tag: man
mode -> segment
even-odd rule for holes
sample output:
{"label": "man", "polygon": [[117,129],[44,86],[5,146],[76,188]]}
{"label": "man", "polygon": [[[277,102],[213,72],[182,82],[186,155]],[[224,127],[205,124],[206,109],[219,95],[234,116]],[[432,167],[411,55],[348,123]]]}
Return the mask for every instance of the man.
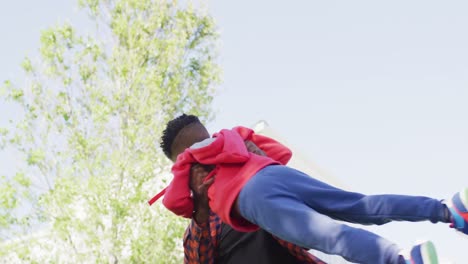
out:
{"label": "man", "polygon": [[[309,253],[304,249],[282,240],[275,238],[270,234],[263,230],[246,233],[236,231],[226,224],[222,223],[220,217],[211,211],[208,204],[207,190],[214,180],[213,178],[204,183],[207,173],[211,169],[198,165],[194,165],[191,170],[191,175],[189,185],[193,195],[194,201],[194,213],[190,224],[184,236],[184,264],[211,264],[215,263],[224,264],[250,263],[267,264],[307,264],[311,263],[320,264],[325,263]],[[266,155],[263,151],[250,141],[246,141],[246,145],[249,151],[259,155]],[[182,148],[192,147],[190,142],[182,146]],[[175,137],[178,135],[171,135]]]}

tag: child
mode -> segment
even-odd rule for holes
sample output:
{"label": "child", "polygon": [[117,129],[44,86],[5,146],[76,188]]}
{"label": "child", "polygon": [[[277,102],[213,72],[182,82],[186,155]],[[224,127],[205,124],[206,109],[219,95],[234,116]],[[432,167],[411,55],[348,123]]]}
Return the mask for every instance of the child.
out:
{"label": "child", "polygon": [[[163,135],[161,145],[167,157],[176,163],[172,168],[174,178],[167,188],[150,200],[150,205],[164,194],[163,205],[176,214],[188,218],[192,216],[194,208],[189,185],[189,178],[192,165],[201,164],[211,171],[204,181],[215,178],[208,191],[210,208],[221,217],[223,221],[239,231],[254,231],[259,227],[282,239],[303,247],[314,249],[330,254],[337,254],[352,262],[376,264],[425,263],[438,263],[435,249],[430,242],[415,246],[411,251],[411,256],[407,259],[400,254],[401,250],[394,244],[370,232],[338,223],[331,219],[335,219],[353,223],[381,225],[393,221],[425,221],[450,223],[459,231],[468,234],[468,188],[454,195],[453,199],[447,205],[438,200],[426,197],[395,195],[365,195],[338,189],[317,180],[301,172],[285,166],[293,154],[289,149],[270,138],[255,134],[250,128],[238,127],[231,130],[222,130],[211,137],[206,129],[195,116],[184,114],[169,122]],[[255,153],[247,152],[246,143],[257,145],[262,151]]]}

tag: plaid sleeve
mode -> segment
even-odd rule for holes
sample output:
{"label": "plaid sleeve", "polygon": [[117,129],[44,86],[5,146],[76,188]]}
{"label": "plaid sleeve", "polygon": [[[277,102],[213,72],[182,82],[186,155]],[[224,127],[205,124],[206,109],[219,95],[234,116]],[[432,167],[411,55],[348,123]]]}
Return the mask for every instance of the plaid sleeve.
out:
{"label": "plaid sleeve", "polygon": [[184,264],[214,264],[214,241],[212,241],[212,237],[210,235],[210,225],[207,223],[200,225],[198,225],[193,219],[190,224],[185,233],[183,242],[184,246]]}
{"label": "plaid sleeve", "polygon": [[327,263],[323,261],[310,253],[305,249],[296,245],[280,239],[276,237],[274,237],[278,242],[280,245],[284,247],[303,264],[325,264]]}

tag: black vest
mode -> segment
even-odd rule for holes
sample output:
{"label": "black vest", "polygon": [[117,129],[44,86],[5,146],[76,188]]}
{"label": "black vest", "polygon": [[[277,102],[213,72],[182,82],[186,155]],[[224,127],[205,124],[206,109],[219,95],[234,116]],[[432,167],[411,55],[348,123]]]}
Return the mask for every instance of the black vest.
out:
{"label": "black vest", "polygon": [[295,257],[290,254],[288,250],[280,245],[270,234],[263,230],[247,233],[239,232],[233,229],[228,225],[222,223],[222,231],[218,246],[217,257],[215,260],[215,264],[301,264]]}

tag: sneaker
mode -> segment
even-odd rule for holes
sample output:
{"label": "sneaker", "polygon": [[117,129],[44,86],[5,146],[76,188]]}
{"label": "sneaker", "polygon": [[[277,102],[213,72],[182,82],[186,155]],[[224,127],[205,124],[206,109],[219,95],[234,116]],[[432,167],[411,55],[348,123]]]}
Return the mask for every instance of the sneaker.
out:
{"label": "sneaker", "polygon": [[416,245],[412,248],[408,257],[403,256],[406,262],[406,264],[438,264],[438,258],[435,247],[432,242],[428,241],[421,244]]}
{"label": "sneaker", "polygon": [[464,188],[461,192],[456,193],[451,200],[447,205],[447,206],[451,213],[452,222],[451,227],[465,234],[468,234],[468,188]]}

